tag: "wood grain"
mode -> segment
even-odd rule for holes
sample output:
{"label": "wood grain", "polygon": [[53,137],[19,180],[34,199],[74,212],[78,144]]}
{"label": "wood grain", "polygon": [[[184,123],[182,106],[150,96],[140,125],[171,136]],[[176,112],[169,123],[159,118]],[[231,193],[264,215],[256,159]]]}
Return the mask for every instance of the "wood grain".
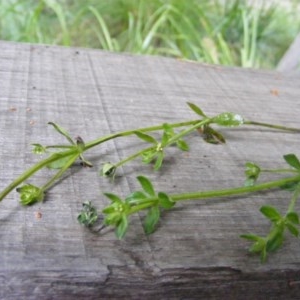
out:
{"label": "wood grain", "polygon": [[[0,203],[0,299],[152,299],[156,296],[160,299],[298,299],[300,288],[300,261],[299,240],[287,236],[285,247],[270,257],[267,264],[261,265],[258,258],[247,254],[248,244],[239,238],[240,234],[250,232],[265,234],[270,226],[259,212],[259,207],[266,203],[275,205],[285,212],[289,196],[286,192],[264,193],[247,196],[198,202],[189,201],[164,214],[156,233],[148,237],[143,234],[142,215],[131,218],[130,230],[124,240],[118,241],[110,229],[102,235],[80,227],[76,220],[82,201],[91,200],[101,209],[108,203],[101,193],[109,191],[125,196],[138,187],[135,176],[142,174],[150,177],[158,190],[173,193],[231,187],[243,184],[244,163],[251,160],[268,168],[284,166],[283,155],[291,152],[299,154],[299,137],[294,134],[287,134],[259,128],[221,129],[227,139],[227,145],[219,146],[205,144],[196,133],[187,138],[192,150],[187,154],[170,148],[167,162],[160,172],[154,173],[151,168],[136,161],[119,170],[116,185],[98,176],[98,171],[104,161],[116,162],[135,151],[142,144],[135,138],[117,139],[87,153],[87,158],[96,165],[90,169],[72,168],[65,179],[48,192],[46,200],[43,204],[24,208],[19,205],[17,193],[12,193]],[[71,132],[87,141],[112,132],[163,123],[181,121],[196,117],[186,104],[187,100],[196,103],[209,115],[232,110],[248,119],[283,124],[289,126],[300,127],[299,77],[276,72],[214,66],[171,59],[120,54],[92,50],[0,42],[0,155],[1,189],[38,159],[31,154],[31,143],[51,144],[64,140],[47,125],[48,121],[56,122]],[[33,184],[43,184],[50,172],[45,170],[37,175]]]}

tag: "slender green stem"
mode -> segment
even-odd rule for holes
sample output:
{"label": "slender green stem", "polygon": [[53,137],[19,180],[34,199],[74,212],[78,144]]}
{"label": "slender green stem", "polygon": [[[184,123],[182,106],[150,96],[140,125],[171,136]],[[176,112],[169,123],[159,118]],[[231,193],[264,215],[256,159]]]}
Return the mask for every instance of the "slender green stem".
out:
{"label": "slender green stem", "polygon": [[141,150],[128,157],[123,160],[119,161],[119,162],[113,165],[117,168],[132,160],[133,160],[138,157],[144,153],[148,151],[156,148],[156,144],[155,146],[152,146]]}
{"label": "slender green stem", "polygon": [[295,169],[261,169],[261,172],[270,173],[299,173],[299,171]]}
{"label": "slender green stem", "polygon": [[[58,153],[54,153],[49,157],[37,163],[22,174],[18,177],[0,193],[0,201],[2,201],[5,196],[24,181],[30,177],[39,170],[47,165],[64,157],[70,156],[73,154],[77,153],[78,149],[72,149],[64,151]],[[84,149],[81,151],[84,152],[91,148],[109,140],[119,137],[123,137],[128,136],[134,134],[138,130],[143,132],[147,132],[159,130],[163,130],[163,124],[161,125],[146,127],[138,129],[134,129],[116,133],[105,136],[85,144]],[[200,119],[188,121],[170,124],[172,128],[188,126],[192,125],[191,127],[181,132],[174,136],[168,141],[168,145],[172,144],[185,135],[200,127],[212,121],[208,118],[200,121],[198,120]],[[261,126],[266,127],[283,130],[300,133],[300,129],[287,127],[286,126],[276,125],[252,121],[245,121],[244,124],[249,125]],[[134,156],[130,157],[127,161],[130,160],[139,155],[137,152]],[[56,145],[54,147],[58,147],[62,149],[66,147],[62,145]],[[51,148],[53,146],[47,146],[47,148]],[[71,146],[66,146],[67,149]],[[59,177],[55,177],[56,179]]]}
{"label": "slender green stem", "polygon": [[[133,134],[137,131],[146,132],[156,131],[159,130],[163,130],[163,124],[160,125],[147,127],[145,127],[137,129],[133,129],[108,135],[92,141],[85,144],[84,151],[85,151],[95,146],[112,139],[119,137],[123,137],[128,136]],[[175,128],[179,127],[183,127],[196,124],[199,123],[199,118],[198,120],[194,120],[170,124],[171,127]]]}
{"label": "slender green stem", "polygon": [[19,185],[38,171],[42,168],[57,160],[74,154],[78,152],[78,150],[76,149],[72,149],[70,150],[58,153],[54,153],[49,157],[37,163],[22,174],[18,177],[10,184],[0,193],[0,201],[2,201],[6,196],[8,194],[14,189],[19,186]]}
{"label": "slender green stem", "polygon": [[[243,194],[257,192],[268,189],[277,188],[286,184],[289,183],[300,181],[300,176],[299,174],[296,176],[268,182],[249,187],[241,187],[226,189],[206,191],[202,191],[190,193],[178,194],[169,195],[172,200],[176,202],[180,201],[189,200],[198,200],[212,198],[222,197],[226,197]],[[158,199],[157,197],[151,197],[144,202],[140,204],[132,206],[128,214],[133,214],[142,210],[152,207],[154,203],[157,203]],[[298,198],[300,194],[300,185],[299,183],[298,188],[294,194],[288,211],[292,211]]]}
{"label": "slender green stem", "polygon": [[48,145],[50,146],[45,146],[46,149],[71,149],[75,146],[73,145]]}
{"label": "slender green stem", "polygon": [[282,179],[268,182],[259,184],[252,186],[248,186],[219,190],[203,191],[191,193],[186,193],[180,194],[170,195],[173,201],[193,200],[200,199],[212,198],[221,197],[225,197],[242,194],[255,192],[264,190],[278,187],[283,186],[286,184],[295,182],[300,181],[300,175]]}
{"label": "slender green stem", "polygon": [[[62,152],[50,154],[52,155],[47,158],[42,160],[34,165],[19,176],[0,193],[0,202],[14,189],[42,168],[62,158],[69,156],[78,152],[78,149],[71,149]],[[109,140],[119,137],[122,137],[134,134],[138,130],[134,129],[133,130],[129,130],[121,132],[108,135],[92,141],[86,144],[83,150],[83,153],[89,149]],[[192,125],[199,122],[199,120],[190,120],[192,121],[180,122],[169,125],[175,128]],[[163,124],[161,125],[146,127],[138,129],[140,131],[146,132],[158,130],[163,130]],[[73,146],[54,145],[54,149],[55,147],[64,148],[69,148]],[[52,148],[53,146],[47,146],[47,148]]]}
{"label": "slender green stem", "polygon": [[[141,128],[137,129],[132,129],[107,135],[98,139],[96,139],[90,142],[86,143],[84,150],[85,151],[91,148],[109,140],[119,137],[123,137],[131,135],[136,131],[147,132],[155,131],[159,130],[163,130],[163,124],[159,125]],[[208,119],[198,121],[200,119],[194,120],[181,122],[170,124],[169,125],[174,128],[183,127],[193,125],[193,126],[185,131],[183,131],[177,135],[174,136],[170,141],[170,143],[174,143],[178,139],[198,128],[210,122],[211,122],[211,118],[206,118]],[[244,124],[247,125],[252,125],[265,127],[299,133],[300,129],[294,128],[278,125],[274,125],[266,123],[251,121],[245,121]]]}
{"label": "slender green stem", "polygon": [[202,126],[211,122],[211,120],[212,119],[208,118],[200,121],[199,121],[195,124],[187,129],[180,132],[172,137],[167,143],[167,144],[163,146],[165,147],[172,144],[178,140],[182,137],[188,134],[198,128]]}
{"label": "slender green stem", "polygon": [[151,199],[148,199],[150,200],[141,204],[137,205],[131,207],[128,213],[128,215],[134,214],[135,213],[146,209],[152,207],[155,202],[157,202],[157,199],[155,198]]}
{"label": "slender green stem", "polygon": [[287,211],[288,213],[294,211],[294,208],[297,201],[300,195],[300,184],[298,184],[294,192],[289,205],[288,207],[288,211]]}
{"label": "slender green stem", "polygon": [[265,127],[280,130],[288,131],[293,132],[300,133],[300,129],[299,128],[285,127],[287,126],[277,125],[267,123],[252,121],[244,121],[244,124],[247,125],[251,125]]}

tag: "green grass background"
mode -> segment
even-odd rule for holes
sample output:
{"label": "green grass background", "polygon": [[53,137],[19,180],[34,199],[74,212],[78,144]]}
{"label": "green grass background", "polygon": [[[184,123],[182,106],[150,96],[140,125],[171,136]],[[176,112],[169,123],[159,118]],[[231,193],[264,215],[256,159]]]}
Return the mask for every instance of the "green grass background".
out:
{"label": "green grass background", "polygon": [[150,55],[161,55],[209,63],[247,67],[264,68],[274,68],[300,29],[299,1],[290,1],[291,5],[283,6],[278,4],[269,6],[265,5],[258,7],[246,4],[250,1],[236,0],[222,1],[210,0],[37,0],[0,0],[0,38],[3,40],[85,47]]}

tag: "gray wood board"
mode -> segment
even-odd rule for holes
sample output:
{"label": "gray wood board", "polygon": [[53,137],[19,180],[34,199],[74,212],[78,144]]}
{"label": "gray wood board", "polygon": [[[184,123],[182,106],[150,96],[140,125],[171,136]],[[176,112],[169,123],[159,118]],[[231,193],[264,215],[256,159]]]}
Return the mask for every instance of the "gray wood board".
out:
{"label": "gray wood board", "polygon": [[[123,240],[117,240],[112,229],[102,234],[90,232],[78,224],[76,219],[83,201],[92,200],[100,210],[109,202],[101,193],[111,191],[124,197],[139,187],[134,177],[143,174],[152,179],[158,190],[173,193],[239,186],[243,184],[245,161],[253,161],[267,168],[284,166],[283,155],[291,152],[299,154],[299,138],[296,134],[282,133],[266,129],[245,127],[233,129],[221,129],[227,139],[227,145],[212,145],[204,143],[197,133],[191,134],[187,139],[192,149],[187,153],[171,148],[161,171],[153,172],[151,167],[137,160],[120,169],[115,184],[97,175],[104,161],[117,162],[142,146],[138,139],[133,137],[114,140],[90,151],[87,156],[95,165],[90,169],[73,167],[65,179],[50,190],[44,203],[30,207],[20,207],[17,193],[12,193],[0,203],[0,299],[102,299],[119,297],[137,299],[157,297],[167,299],[224,299],[224,295],[236,299],[293,299],[299,293],[300,271],[299,240],[287,236],[283,249],[270,256],[267,264],[260,264],[258,257],[249,255],[247,251],[249,244],[238,237],[243,233],[266,234],[270,224],[261,216],[259,209],[262,204],[276,205],[283,213],[288,206],[289,194],[279,191],[231,198],[180,203],[172,210],[164,213],[156,233],[146,237],[142,228],[142,215],[132,217],[128,234]],[[214,66],[165,58],[138,56],[90,50],[0,42],[0,136],[1,142],[0,155],[1,189],[39,159],[31,153],[31,143],[51,144],[65,141],[46,122],[56,122],[71,132],[73,136],[80,136],[86,141],[121,130],[198,118],[186,105],[187,100],[195,103],[210,115],[233,110],[248,119],[300,127],[299,77],[276,72]],[[44,170],[35,177],[34,184],[43,184],[52,171]],[[43,215],[40,219],[35,216],[38,211]]]}

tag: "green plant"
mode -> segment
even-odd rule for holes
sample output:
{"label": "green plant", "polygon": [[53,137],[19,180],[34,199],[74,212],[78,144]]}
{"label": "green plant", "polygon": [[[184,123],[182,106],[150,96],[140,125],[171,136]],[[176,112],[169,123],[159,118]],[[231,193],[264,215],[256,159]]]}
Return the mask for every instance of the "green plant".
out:
{"label": "green plant", "polygon": [[[188,103],[189,107],[198,115],[198,119],[183,122],[166,124],[123,131],[105,136],[90,142],[86,143],[79,137],[73,139],[67,131],[55,123],[49,122],[51,126],[69,142],[66,146],[61,144],[45,146],[38,144],[33,144],[33,152],[37,154],[44,154],[48,155],[18,177],[0,193],[0,201],[16,188],[20,194],[21,204],[30,205],[44,200],[47,192],[78,159],[85,167],[92,167],[91,163],[83,156],[86,151],[112,139],[134,135],[148,145],[117,163],[108,162],[104,164],[100,174],[106,177],[114,178],[119,167],[139,157],[146,164],[153,163],[155,171],[160,169],[167,154],[167,149],[173,145],[184,151],[188,151],[189,147],[185,140],[191,132],[198,130],[205,141],[212,144],[225,143],[225,137],[212,126],[234,127],[247,125],[259,126],[299,133],[300,129],[246,120],[238,114],[226,112],[210,117],[205,114],[199,107],[192,103]],[[144,176],[137,177],[142,189],[134,192],[124,198],[112,193],[104,193],[111,203],[102,210],[105,226],[115,226],[117,238],[123,238],[127,231],[129,224],[128,216],[141,211],[147,211],[144,223],[145,234],[149,234],[155,231],[156,226],[160,218],[161,210],[171,209],[178,201],[197,200],[218,197],[227,197],[277,188],[283,188],[292,192],[291,200],[285,215],[281,215],[275,207],[265,205],[261,208],[261,212],[273,223],[268,236],[262,237],[251,233],[240,236],[255,243],[249,250],[254,253],[260,253],[262,262],[266,260],[268,253],[277,250],[282,244],[286,229],[295,236],[299,237],[299,217],[294,207],[300,192],[300,162],[294,154],[288,154],[283,157],[289,167],[282,169],[265,169],[252,162],[247,162],[245,173],[246,177],[244,186],[220,190],[201,191],[173,194],[155,190],[154,186],[150,180]],[[89,200],[83,203],[83,209],[77,220],[84,225],[90,227],[98,220],[98,212]],[[29,183],[25,183],[34,174],[45,167],[59,170],[41,188]],[[258,183],[259,175],[264,172],[286,174],[282,178],[266,182]],[[156,138],[148,133],[161,130],[160,138]]]}
{"label": "green plant", "polygon": [[191,0],[187,1],[177,0],[112,0],[108,1],[88,0],[84,1],[24,0],[9,0],[0,2],[0,39],[25,42],[63,45],[105,49],[111,51],[122,51],[141,54],[161,55],[210,63],[226,65],[236,65],[245,67],[274,68],[300,30],[300,20],[296,3],[289,8],[278,5],[257,7],[249,5],[249,1],[239,0],[221,1],[203,0]]}

